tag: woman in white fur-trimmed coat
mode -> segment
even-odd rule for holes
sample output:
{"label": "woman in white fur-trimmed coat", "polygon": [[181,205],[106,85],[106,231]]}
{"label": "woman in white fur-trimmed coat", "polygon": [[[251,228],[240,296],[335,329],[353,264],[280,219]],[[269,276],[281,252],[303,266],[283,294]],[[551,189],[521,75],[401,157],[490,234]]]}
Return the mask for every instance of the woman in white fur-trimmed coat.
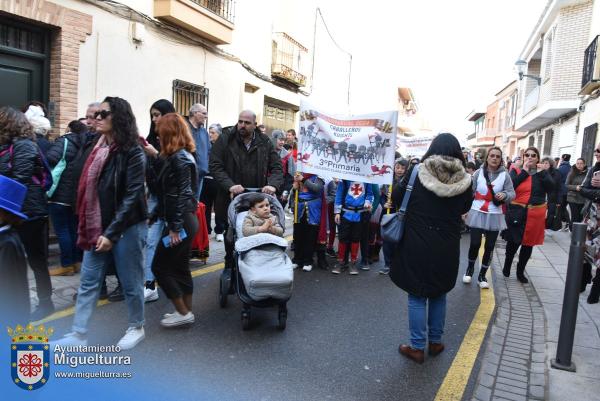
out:
{"label": "woman in white fur-trimmed coat", "polygon": [[[404,236],[395,249],[390,275],[393,282],[408,293],[410,345],[401,345],[398,352],[418,363],[424,362],[424,351],[427,340],[429,344],[429,354],[435,356],[443,351],[442,335],[444,330],[446,307],[446,294],[455,286],[459,265],[461,216],[470,209],[472,201],[471,177],[465,170],[465,161],[458,141],[452,134],[442,133],[433,140],[428,151],[423,157],[407,208]],[[401,184],[394,189],[392,196],[394,205],[399,205],[403,198],[412,169],[406,173]]]}

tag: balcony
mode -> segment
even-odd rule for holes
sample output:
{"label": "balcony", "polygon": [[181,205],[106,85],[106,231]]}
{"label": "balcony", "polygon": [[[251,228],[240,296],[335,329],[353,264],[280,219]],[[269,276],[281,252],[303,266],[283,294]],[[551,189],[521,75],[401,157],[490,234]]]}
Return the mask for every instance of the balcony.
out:
{"label": "balcony", "polygon": [[304,61],[307,56],[308,50],[286,33],[282,32],[273,33],[272,50],[272,66],[271,73],[273,77],[282,79],[293,84],[298,87],[306,86],[306,75],[302,74]]}
{"label": "balcony", "polygon": [[598,52],[598,41],[599,36],[596,37],[587,48],[585,51],[585,56],[582,77],[582,82],[580,95],[588,95],[600,87],[600,62],[598,62],[598,58],[600,55]]}
{"label": "balcony", "polygon": [[168,22],[199,35],[208,40],[216,44],[230,44],[232,40],[234,12],[234,0],[154,0],[154,16],[158,19]]}

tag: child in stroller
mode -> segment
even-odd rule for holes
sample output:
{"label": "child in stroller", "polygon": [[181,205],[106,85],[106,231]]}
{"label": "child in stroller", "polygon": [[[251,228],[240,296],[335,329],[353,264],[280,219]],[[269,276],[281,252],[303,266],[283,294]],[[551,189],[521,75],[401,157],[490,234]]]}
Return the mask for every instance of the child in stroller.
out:
{"label": "child in stroller", "polygon": [[[229,227],[226,239],[235,242],[234,262],[232,268],[232,281],[226,281],[222,275],[219,296],[220,307],[226,307],[230,284],[234,287],[243,305],[242,316],[242,324],[244,331],[250,327],[250,311],[252,306],[264,308],[278,306],[279,312],[279,321],[278,328],[282,330],[286,328],[287,310],[286,304],[291,296],[293,285],[293,272],[292,263],[286,252],[288,243],[285,239],[269,232],[275,232],[282,234],[285,221],[283,208],[274,196],[260,193],[248,192],[236,196],[231,203],[228,210]],[[266,201],[271,205],[274,216],[266,220],[266,214],[261,217],[262,223],[247,221],[247,216],[266,212],[257,210],[257,205]],[[269,224],[268,232],[259,232],[258,228],[263,226],[267,220],[273,221]],[[260,198],[264,199],[253,204],[255,211],[249,210],[251,204]],[[244,235],[244,222],[247,223],[246,232],[249,236]],[[263,203],[262,207],[266,210],[267,206]]]}
{"label": "child in stroller", "polygon": [[265,195],[258,193],[251,193],[248,197],[248,204],[250,209],[243,221],[242,234],[245,237],[261,233],[267,233],[279,236],[283,235],[284,230],[278,222],[276,217],[271,214],[271,205]]}

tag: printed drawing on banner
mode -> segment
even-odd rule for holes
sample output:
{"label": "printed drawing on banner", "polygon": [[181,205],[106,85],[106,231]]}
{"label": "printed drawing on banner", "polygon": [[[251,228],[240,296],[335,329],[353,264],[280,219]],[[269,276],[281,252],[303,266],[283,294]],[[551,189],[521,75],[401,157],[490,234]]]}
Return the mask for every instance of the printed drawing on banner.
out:
{"label": "printed drawing on banner", "polygon": [[11,338],[11,374],[13,382],[22,389],[29,390],[35,390],[46,384],[49,378],[50,370],[50,364],[48,338],[55,332],[51,327],[47,329],[42,325],[35,327],[29,323],[24,329],[21,325],[17,325],[15,329],[8,327],[8,333]]}
{"label": "printed drawing on banner", "polygon": [[299,171],[316,174],[322,177],[333,177],[381,184],[391,182],[393,171],[395,144],[395,129],[397,116],[396,112],[376,113],[362,116],[342,117],[333,117],[313,108],[305,103],[301,104],[298,155]]}

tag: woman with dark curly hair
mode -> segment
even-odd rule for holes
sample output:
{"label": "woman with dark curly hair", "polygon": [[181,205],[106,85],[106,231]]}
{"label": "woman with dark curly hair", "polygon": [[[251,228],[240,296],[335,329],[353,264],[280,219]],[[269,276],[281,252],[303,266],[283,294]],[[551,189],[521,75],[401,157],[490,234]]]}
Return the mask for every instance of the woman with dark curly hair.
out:
{"label": "woman with dark curly hair", "polygon": [[34,273],[39,303],[37,308],[31,316],[31,320],[35,321],[43,318],[54,312],[54,306],[51,299],[52,289],[48,268],[48,219],[46,191],[42,188],[45,172],[40,150],[34,139],[33,129],[24,114],[10,107],[1,107],[0,112],[0,174],[13,179],[27,186],[27,194],[21,211],[29,218],[17,228],[20,238],[24,245],[29,263]]}
{"label": "woman with dark curly hair", "polygon": [[130,349],[144,339],[144,300],[142,283],[144,274],[144,242],[147,230],[146,220],[147,212],[144,190],[145,172],[145,160],[144,151],[138,143],[138,131],[135,117],[128,102],[118,97],[106,97],[96,115],[96,132],[102,134],[84,166],[78,189],[78,245],[84,252],[76,309],[71,332],[57,342],[62,345],[87,345],[88,326],[97,301],[99,297],[108,259],[113,257],[128,309],[129,327],[117,345],[124,349]]}

